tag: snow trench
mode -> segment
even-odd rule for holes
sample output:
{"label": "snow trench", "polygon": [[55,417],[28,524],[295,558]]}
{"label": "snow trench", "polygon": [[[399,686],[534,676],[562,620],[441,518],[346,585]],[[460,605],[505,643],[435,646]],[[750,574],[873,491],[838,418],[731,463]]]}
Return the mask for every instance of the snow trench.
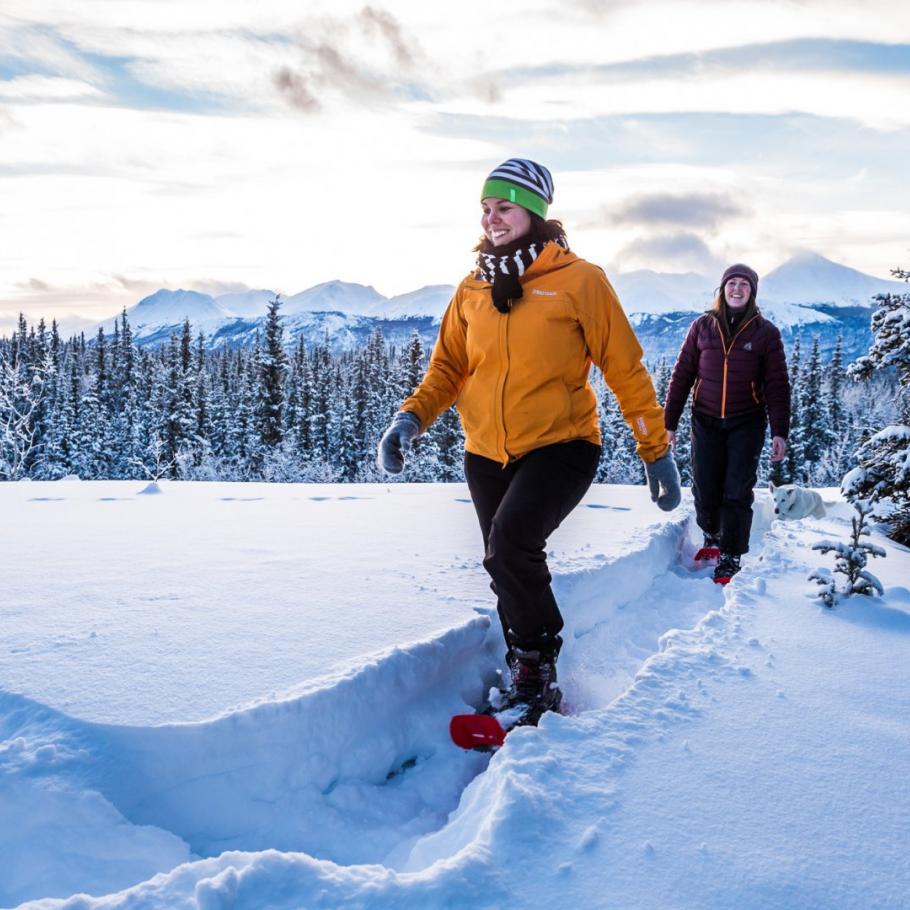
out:
{"label": "snow trench", "polygon": [[[27,781],[27,790],[11,801],[15,823],[41,827],[33,807],[48,806],[47,817],[59,817],[59,802],[65,803],[69,840],[84,843],[86,856],[112,825],[121,832],[119,852],[80,867],[59,869],[60,843],[49,831],[21,840],[34,855],[12,856],[23,870],[43,869],[40,883],[14,874],[0,885],[0,903],[84,892],[100,894],[122,890],[189,861],[216,876],[225,864],[244,865],[260,850],[299,854],[345,867],[376,866],[381,880],[396,872],[418,873],[440,863],[467,862],[492,825],[523,825],[508,766],[528,751],[536,735],[585,736],[586,720],[611,709],[668,641],[723,606],[723,592],[705,585],[705,572],[685,568],[696,546],[691,520],[683,517],[631,542],[628,552],[593,567],[555,576],[554,585],[567,621],[559,675],[570,716],[546,716],[539,731],[516,731],[491,763],[491,756],[457,750],[448,738],[448,717],[480,704],[501,662],[500,629],[489,613],[431,639],[377,654],[365,666],[312,682],[300,690],[199,723],[134,728],[78,721],[17,695],[0,693],[0,779]],[[622,733],[615,742],[617,762],[629,747]],[[223,906],[217,900],[207,903],[198,896],[190,906]],[[224,855],[217,867],[197,861]],[[765,529],[757,511],[755,537]]]}

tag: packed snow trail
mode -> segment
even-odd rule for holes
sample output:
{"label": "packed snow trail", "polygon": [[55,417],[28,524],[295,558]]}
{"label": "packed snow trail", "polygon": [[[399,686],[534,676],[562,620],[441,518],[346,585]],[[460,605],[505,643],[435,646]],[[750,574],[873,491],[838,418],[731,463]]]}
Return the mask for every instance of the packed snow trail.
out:
{"label": "packed snow trail", "polygon": [[[101,819],[73,811],[65,839],[72,846],[93,838],[118,814],[156,844],[147,856],[114,854],[109,863],[101,859],[86,878],[78,869],[58,868],[42,884],[63,893],[132,884],[137,872],[167,871],[178,860],[219,854],[226,850],[294,850],[342,864],[378,862],[391,866],[402,864],[418,838],[442,826],[468,782],[486,765],[487,758],[453,751],[445,731],[448,716],[481,703],[500,659],[499,627],[485,615],[429,641],[377,655],[360,670],[314,681],[303,690],[204,722],[140,727],[85,723],[14,695],[4,695],[0,708],[7,718],[7,740],[13,743],[1,768],[58,790],[57,803],[78,802],[87,786],[104,809]],[[596,622],[598,593],[608,589],[636,597],[649,578],[640,570],[677,562],[684,517],[640,537],[641,547],[603,563],[604,555],[581,559],[577,570],[557,580],[570,613],[577,600],[581,624]],[[573,644],[575,636],[593,634],[568,627],[565,667],[572,668],[572,653],[582,654],[578,678],[590,667],[610,666],[623,686],[666,628],[696,616],[689,606],[667,600],[666,609],[647,611],[652,624],[641,624],[629,643],[611,634],[608,648],[587,656]],[[26,872],[37,865],[53,870],[59,845],[37,835],[11,848],[24,876],[10,876],[0,894],[35,894]],[[611,627],[603,620],[613,610],[621,628],[629,624],[620,614],[629,606],[619,599],[599,610],[601,633]],[[592,697],[572,684],[571,670],[565,688],[581,705]],[[35,842],[55,851],[36,864]],[[23,821],[35,799],[18,805]]]}

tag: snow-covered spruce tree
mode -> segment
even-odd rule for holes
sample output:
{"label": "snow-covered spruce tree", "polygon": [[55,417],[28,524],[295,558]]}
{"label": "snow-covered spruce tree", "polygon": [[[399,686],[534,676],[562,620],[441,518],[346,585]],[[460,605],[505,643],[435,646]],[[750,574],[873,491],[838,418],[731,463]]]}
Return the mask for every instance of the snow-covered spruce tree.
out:
{"label": "snow-covered spruce tree", "polygon": [[284,347],[283,330],[279,313],[281,302],[277,295],[268,305],[265,327],[265,336],[264,345],[260,356],[256,407],[258,412],[259,430],[264,448],[275,448],[282,442],[284,430],[283,421],[285,402],[285,383],[288,365],[288,358]]}
{"label": "snow-covered spruce tree", "polygon": [[856,465],[842,480],[842,491],[851,500],[868,499],[883,505],[882,516],[889,526],[889,536],[903,544],[910,545],[910,293],[880,295],[875,298],[879,306],[872,316],[873,343],[867,356],[859,358],[847,371],[853,379],[861,380],[879,371],[893,371],[898,378],[897,401],[898,423],[883,428],[866,440],[856,452]]}
{"label": "snow-covered spruce tree", "polygon": [[822,389],[822,369],[818,336],[814,336],[810,355],[806,364],[802,388],[802,400],[801,405],[803,458],[806,465],[804,472],[807,480],[812,480],[808,467],[819,461],[822,455],[834,441],[828,422],[828,416]]}
{"label": "snow-covered spruce tree", "polygon": [[51,392],[52,402],[45,435],[43,442],[44,460],[41,471],[37,476],[41,479],[57,480],[71,473],[70,462],[72,447],[73,412],[70,392],[69,367],[69,357],[65,354],[55,356],[52,352],[52,359],[56,363],[54,379]]}
{"label": "snow-covered spruce tree", "polygon": [[[684,407],[677,428],[674,455],[683,485],[691,484],[691,407]],[[666,402],[666,397],[672,375],[672,366],[666,359],[662,358],[654,372],[655,380],[655,387],[659,402]]]}
{"label": "snow-covered spruce tree", "polygon": [[843,342],[842,335],[838,333],[832,356],[827,368],[828,381],[827,392],[825,397],[828,420],[828,424],[833,434],[839,436],[846,433],[848,429],[846,412],[843,402],[843,389],[847,375],[843,360]]}
{"label": "snow-covered spruce tree", "polygon": [[460,419],[455,408],[452,407],[443,412],[431,428],[430,432],[435,439],[438,450],[437,474],[434,478],[435,482],[464,482],[464,438]]}
{"label": "snow-covered spruce tree", "polygon": [[644,483],[644,472],[642,464],[636,453],[636,442],[623,417],[617,399],[609,390],[600,373],[592,371],[592,379],[600,404],[600,420],[603,448],[601,458],[595,476],[595,481],[601,483],[628,484]]}
{"label": "snow-covered spruce tree", "polygon": [[334,393],[332,388],[333,366],[328,336],[323,342],[313,348],[310,359],[308,381],[305,393],[307,400],[307,418],[309,425],[309,444],[307,461],[311,467],[316,465],[325,466],[329,460],[330,442],[328,436],[328,424]]}
{"label": "snow-covered spruce tree", "polygon": [[776,483],[799,482],[805,464],[802,419],[802,406],[804,398],[803,385],[803,373],[801,359],[801,338],[798,334],[794,340],[788,368],[791,387],[791,414],[787,453],[778,471],[772,473],[772,478]]}
{"label": "snow-covered spruce tree", "polygon": [[[862,539],[871,535],[866,520],[873,510],[872,504],[865,500],[856,500],[853,505],[857,513],[852,519],[852,534],[848,544],[825,540],[813,545],[813,550],[836,553],[834,573],[825,568],[816,569],[808,578],[817,582],[818,588],[814,595],[822,599],[825,606],[831,608],[840,600],[855,594],[871,596],[876,593],[882,595],[884,590],[880,580],[866,569],[869,557],[886,557],[885,549]],[[844,575],[846,580],[842,588],[838,589],[836,574]]]}
{"label": "snow-covered spruce tree", "polygon": [[[412,394],[417,387],[424,373],[426,365],[424,346],[418,332],[413,330],[406,344],[399,354],[394,370],[393,383],[397,390],[397,404]],[[406,461],[406,467],[400,476],[401,480],[409,482],[423,482],[433,475],[439,453],[433,437],[428,433],[415,439],[411,455]]]}
{"label": "snow-covered spruce tree", "polygon": [[327,451],[327,459],[337,474],[338,479],[344,482],[351,482],[355,477],[359,463],[362,444],[357,435],[358,414],[353,383],[357,375],[349,369],[343,369],[342,364],[335,364],[332,386],[336,393],[328,420],[329,447]]}
{"label": "snow-covered spruce tree", "polygon": [[39,416],[44,408],[49,379],[53,371],[52,357],[49,350],[44,353],[41,361],[29,363],[26,348],[26,340],[23,336],[18,344],[13,344],[8,356],[0,356],[0,479],[17,480],[27,476],[29,471],[35,464],[40,442],[38,435]]}

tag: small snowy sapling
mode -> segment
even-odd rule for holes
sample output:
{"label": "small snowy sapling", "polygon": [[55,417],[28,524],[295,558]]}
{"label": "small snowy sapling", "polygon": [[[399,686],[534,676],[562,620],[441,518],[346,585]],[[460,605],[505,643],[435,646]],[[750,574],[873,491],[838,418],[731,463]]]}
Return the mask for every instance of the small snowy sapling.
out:
{"label": "small snowy sapling", "polygon": [[[821,598],[826,607],[832,608],[839,599],[844,599],[852,594],[875,595],[885,593],[880,580],[865,568],[869,557],[886,557],[886,552],[882,547],[860,539],[871,535],[865,519],[874,509],[869,500],[857,500],[854,504],[857,514],[852,519],[852,534],[849,544],[825,540],[815,544],[812,549],[827,553],[833,551],[835,555],[834,574],[826,568],[818,568],[808,577],[819,585],[814,595]],[[835,573],[845,574],[846,580],[842,589],[838,591]]]}
{"label": "small snowy sapling", "polygon": [[160,479],[170,476],[175,463],[175,458],[167,459],[165,452],[165,444],[157,432],[155,432],[147,447],[144,458],[130,458],[130,464],[141,469],[149,480],[156,484]]}

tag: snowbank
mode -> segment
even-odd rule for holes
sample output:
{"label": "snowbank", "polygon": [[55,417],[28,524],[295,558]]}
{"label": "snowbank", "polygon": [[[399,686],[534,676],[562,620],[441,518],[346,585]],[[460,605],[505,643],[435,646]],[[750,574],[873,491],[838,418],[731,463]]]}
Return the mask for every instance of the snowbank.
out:
{"label": "snowbank", "polygon": [[[642,526],[599,489],[579,523],[583,540],[558,540],[556,587],[568,619],[560,673],[571,716],[546,715],[538,730],[517,730],[493,757],[459,752],[446,739],[448,715],[478,701],[500,662],[496,625],[482,612],[420,642],[378,650],[359,668],[341,668],[298,688],[195,723],[129,726],[80,720],[23,695],[0,696],[0,799],[6,814],[0,832],[15,877],[2,877],[0,903],[55,894],[23,908],[284,908],[315,907],[488,908],[539,904],[580,907],[899,908],[910,891],[910,866],[903,850],[910,769],[910,690],[905,676],[910,649],[910,552],[878,538],[889,554],[876,568],[887,594],[826,610],[811,599],[807,575],[820,561],[811,543],[845,534],[845,509],[832,508],[826,520],[768,524],[760,508],[752,552],[732,584],[722,590],[688,565],[696,540],[684,514]],[[591,522],[609,527],[621,546],[591,547]],[[440,522],[462,506],[437,492]],[[109,897],[70,897],[78,889]],[[464,577],[453,563],[449,582]]]}

